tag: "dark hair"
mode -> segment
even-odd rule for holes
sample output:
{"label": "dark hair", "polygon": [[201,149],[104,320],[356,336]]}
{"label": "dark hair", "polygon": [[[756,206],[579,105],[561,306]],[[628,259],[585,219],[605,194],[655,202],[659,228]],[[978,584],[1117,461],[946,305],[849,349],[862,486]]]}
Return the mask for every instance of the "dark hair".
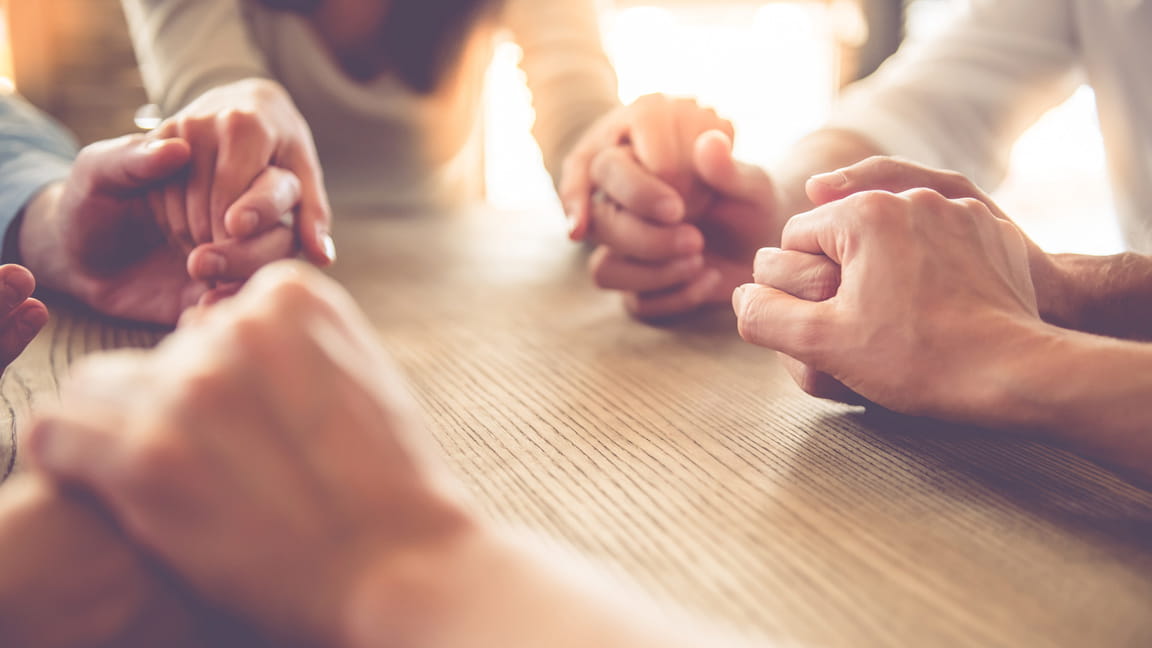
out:
{"label": "dark hair", "polygon": [[[445,75],[460,56],[469,31],[476,23],[502,4],[500,0],[381,0],[389,4],[387,16],[379,32],[385,65],[416,92],[429,93],[436,89]],[[311,13],[318,9],[325,0],[258,0],[272,9]]]}

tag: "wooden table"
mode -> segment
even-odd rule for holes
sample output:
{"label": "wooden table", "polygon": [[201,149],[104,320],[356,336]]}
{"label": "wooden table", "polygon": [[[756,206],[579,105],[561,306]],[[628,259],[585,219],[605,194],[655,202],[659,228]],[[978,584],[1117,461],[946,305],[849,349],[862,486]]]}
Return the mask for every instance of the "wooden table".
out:
{"label": "wooden table", "polygon": [[[615,296],[595,290],[583,272],[584,253],[564,240],[560,219],[552,214],[509,214],[487,211],[458,217],[394,219],[345,217],[336,230],[342,259],[334,270],[379,327],[381,338],[407,371],[443,448],[484,507],[494,516],[557,537],[694,611],[794,644],[832,646],[1132,646],[1152,644],[1152,496],[1086,461],[1046,448],[928,422],[866,416],[862,411],[809,399],[790,384],[772,354],[739,341],[731,314],[720,310],[671,327],[651,327],[628,319]],[[69,362],[94,349],[153,344],[158,331],[116,326],[75,313],[58,312],[53,324],[4,378],[1,392],[9,417],[18,423],[53,394]]]}

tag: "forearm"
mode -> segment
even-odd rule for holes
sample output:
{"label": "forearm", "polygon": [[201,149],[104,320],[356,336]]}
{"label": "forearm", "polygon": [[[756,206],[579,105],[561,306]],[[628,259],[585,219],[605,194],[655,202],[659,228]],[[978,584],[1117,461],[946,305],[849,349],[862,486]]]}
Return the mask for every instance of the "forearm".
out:
{"label": "forearm", "polygon": [[1152,258],[1134,253],[1125,253],[1111,256],[1097,256],[1066,254],[1052,256],[1060,287],[1061,321],[1054,322],[1066,327],[1097,334],[1136,340],[1152,340]]}
{"label": "forearm", "polygon": [[490,530],[478,530],[456,541],[449,550],[427,558],[410,557],[401,561],[392,560],[375,582],[369,581],[351,607],[343,646],[350,648],[374,648],[385,644],[399,648],[461,648],[499,646],[506,648],[630,648],[653,647],[670,648],[707,645],[717,647],[743,645],[714,634],[706,635],[680,618],[672,619],[659,612],[651,601],[631,595],[619,582],[598,578],[598,572],[581,561],[560,553],[543,550],[538,544]]}
{"label": "forearm", "polygon": [[1059,444],[1118,468],[1143,480],[1152,481],[1152,371],[1152,344],[1125,341],[1042,325],[1030,343],[1019,345],[1018,354],[1005,360],[1000,403],[992,415],[994,424],[1002,424],[1036,433],[1042,439]]}
{"label": "forearm", "polygon": [[64,293],[83,298],[79,292],[78,277],[66,261],[70,256],[63,248],[63,238],[57,219],[60,199],[64,188],[62,181],[47,186],[30,200],[9,232],[10,241],[6,241],[6,250],[12,254],[13,260],[28,268],[36,278],[38,288]]}
{"label": "forearm", "polygon": [[0,634],[6,645],[57,648],[76,646],[139,646],[162,645],[185,646],[184,640],[191,637],[189,621],[178,603],[141,564],[113,526],[84,503],[64,493],[38,476],[26,474],[10,479],[0,490],[0,598]]}
{"label": "forearm", "polygon": [[553,0],[549,2],[534,0],[511,0],[505,5],[504,20],[523,52],[521,67],[525,74],[536,115],[533,133],[541,149],[545,165],[558,185],[562,162],[588,128],[619,105],[617,77],[601,42],[599,17],[595,2],[588,0]]}
{"label": "forearm", "polygon": [[239,0],[122,0],[145,85],[151,98],[169,115],[174,113],[205,92],[215,87],[249,78],[263,78],[268,76],[267,66],[262,55],[253,43],[247,28]]}

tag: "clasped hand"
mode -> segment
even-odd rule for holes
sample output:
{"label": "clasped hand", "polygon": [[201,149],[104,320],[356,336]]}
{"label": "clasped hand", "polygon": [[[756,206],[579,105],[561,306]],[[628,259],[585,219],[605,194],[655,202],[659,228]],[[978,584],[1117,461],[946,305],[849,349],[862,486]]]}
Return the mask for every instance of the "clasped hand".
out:
{"label": "clasped hand", "polygon": [[565,161],[560,190],[574,240],[588,240],[597,244],[589,262],[592,277],[600,287],[622,292],[627,310],[639,318],[650,319],[679,315],[707,304],[727,302],[733,288],[746,280],[755,250],[774,241],[779,228],[773,188],[768,176],[759,168],[736,161],[732,156],[733,135],[732,124],[691,100],[651,95],[606,115],[586,133]]}

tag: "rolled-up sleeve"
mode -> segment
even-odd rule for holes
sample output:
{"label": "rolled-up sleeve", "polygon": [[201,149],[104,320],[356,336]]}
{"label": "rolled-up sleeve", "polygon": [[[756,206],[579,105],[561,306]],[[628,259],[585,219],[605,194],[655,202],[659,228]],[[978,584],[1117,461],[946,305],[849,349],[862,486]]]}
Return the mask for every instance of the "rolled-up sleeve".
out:
{"label": "rolled-up sleeve", "polygon": [[974,0],[970,9],[940,36],[929,42],[904,47],[874,75],[848,88],[827,125],[831,128],[854,131],[868,138],[886,153],[906,157],[931,166],[959,171],[986,188],[998,184],[1006,170],[1012,146],[1021,133],[1046,111],[1067,97],[1078,83],[1078,47],[1074,36],[1072,8],[1067,0]]}
{"label": "rolled-up sleeve", "polygon": [[245,22],[240,0],[121,0],[123,5],[145,86],[151,99],[158,104],[166,115],[174,113],[205,92],[213,88],[243,79],[268,76],[264,58],[252,41]]}
{"label": "rolled-up sleeve", "polygon": [[76,149],[74,141],[61,127],[25,102],[15,96],[0,96],[0,232],[6,238],[12,224],[28,202],[47,185],[68,177]]}
{"label": "rolled-up sleeve", "polygon": [[509,0],[506,9],[506,23],[523,51],[521,66],[525,74],[536,114],[533,133],[541,149],[545,165],[554,180],[558,182],[564,157],[590,125],[606,113],[619,105],[617,77],[603,46],[596,0]]}

